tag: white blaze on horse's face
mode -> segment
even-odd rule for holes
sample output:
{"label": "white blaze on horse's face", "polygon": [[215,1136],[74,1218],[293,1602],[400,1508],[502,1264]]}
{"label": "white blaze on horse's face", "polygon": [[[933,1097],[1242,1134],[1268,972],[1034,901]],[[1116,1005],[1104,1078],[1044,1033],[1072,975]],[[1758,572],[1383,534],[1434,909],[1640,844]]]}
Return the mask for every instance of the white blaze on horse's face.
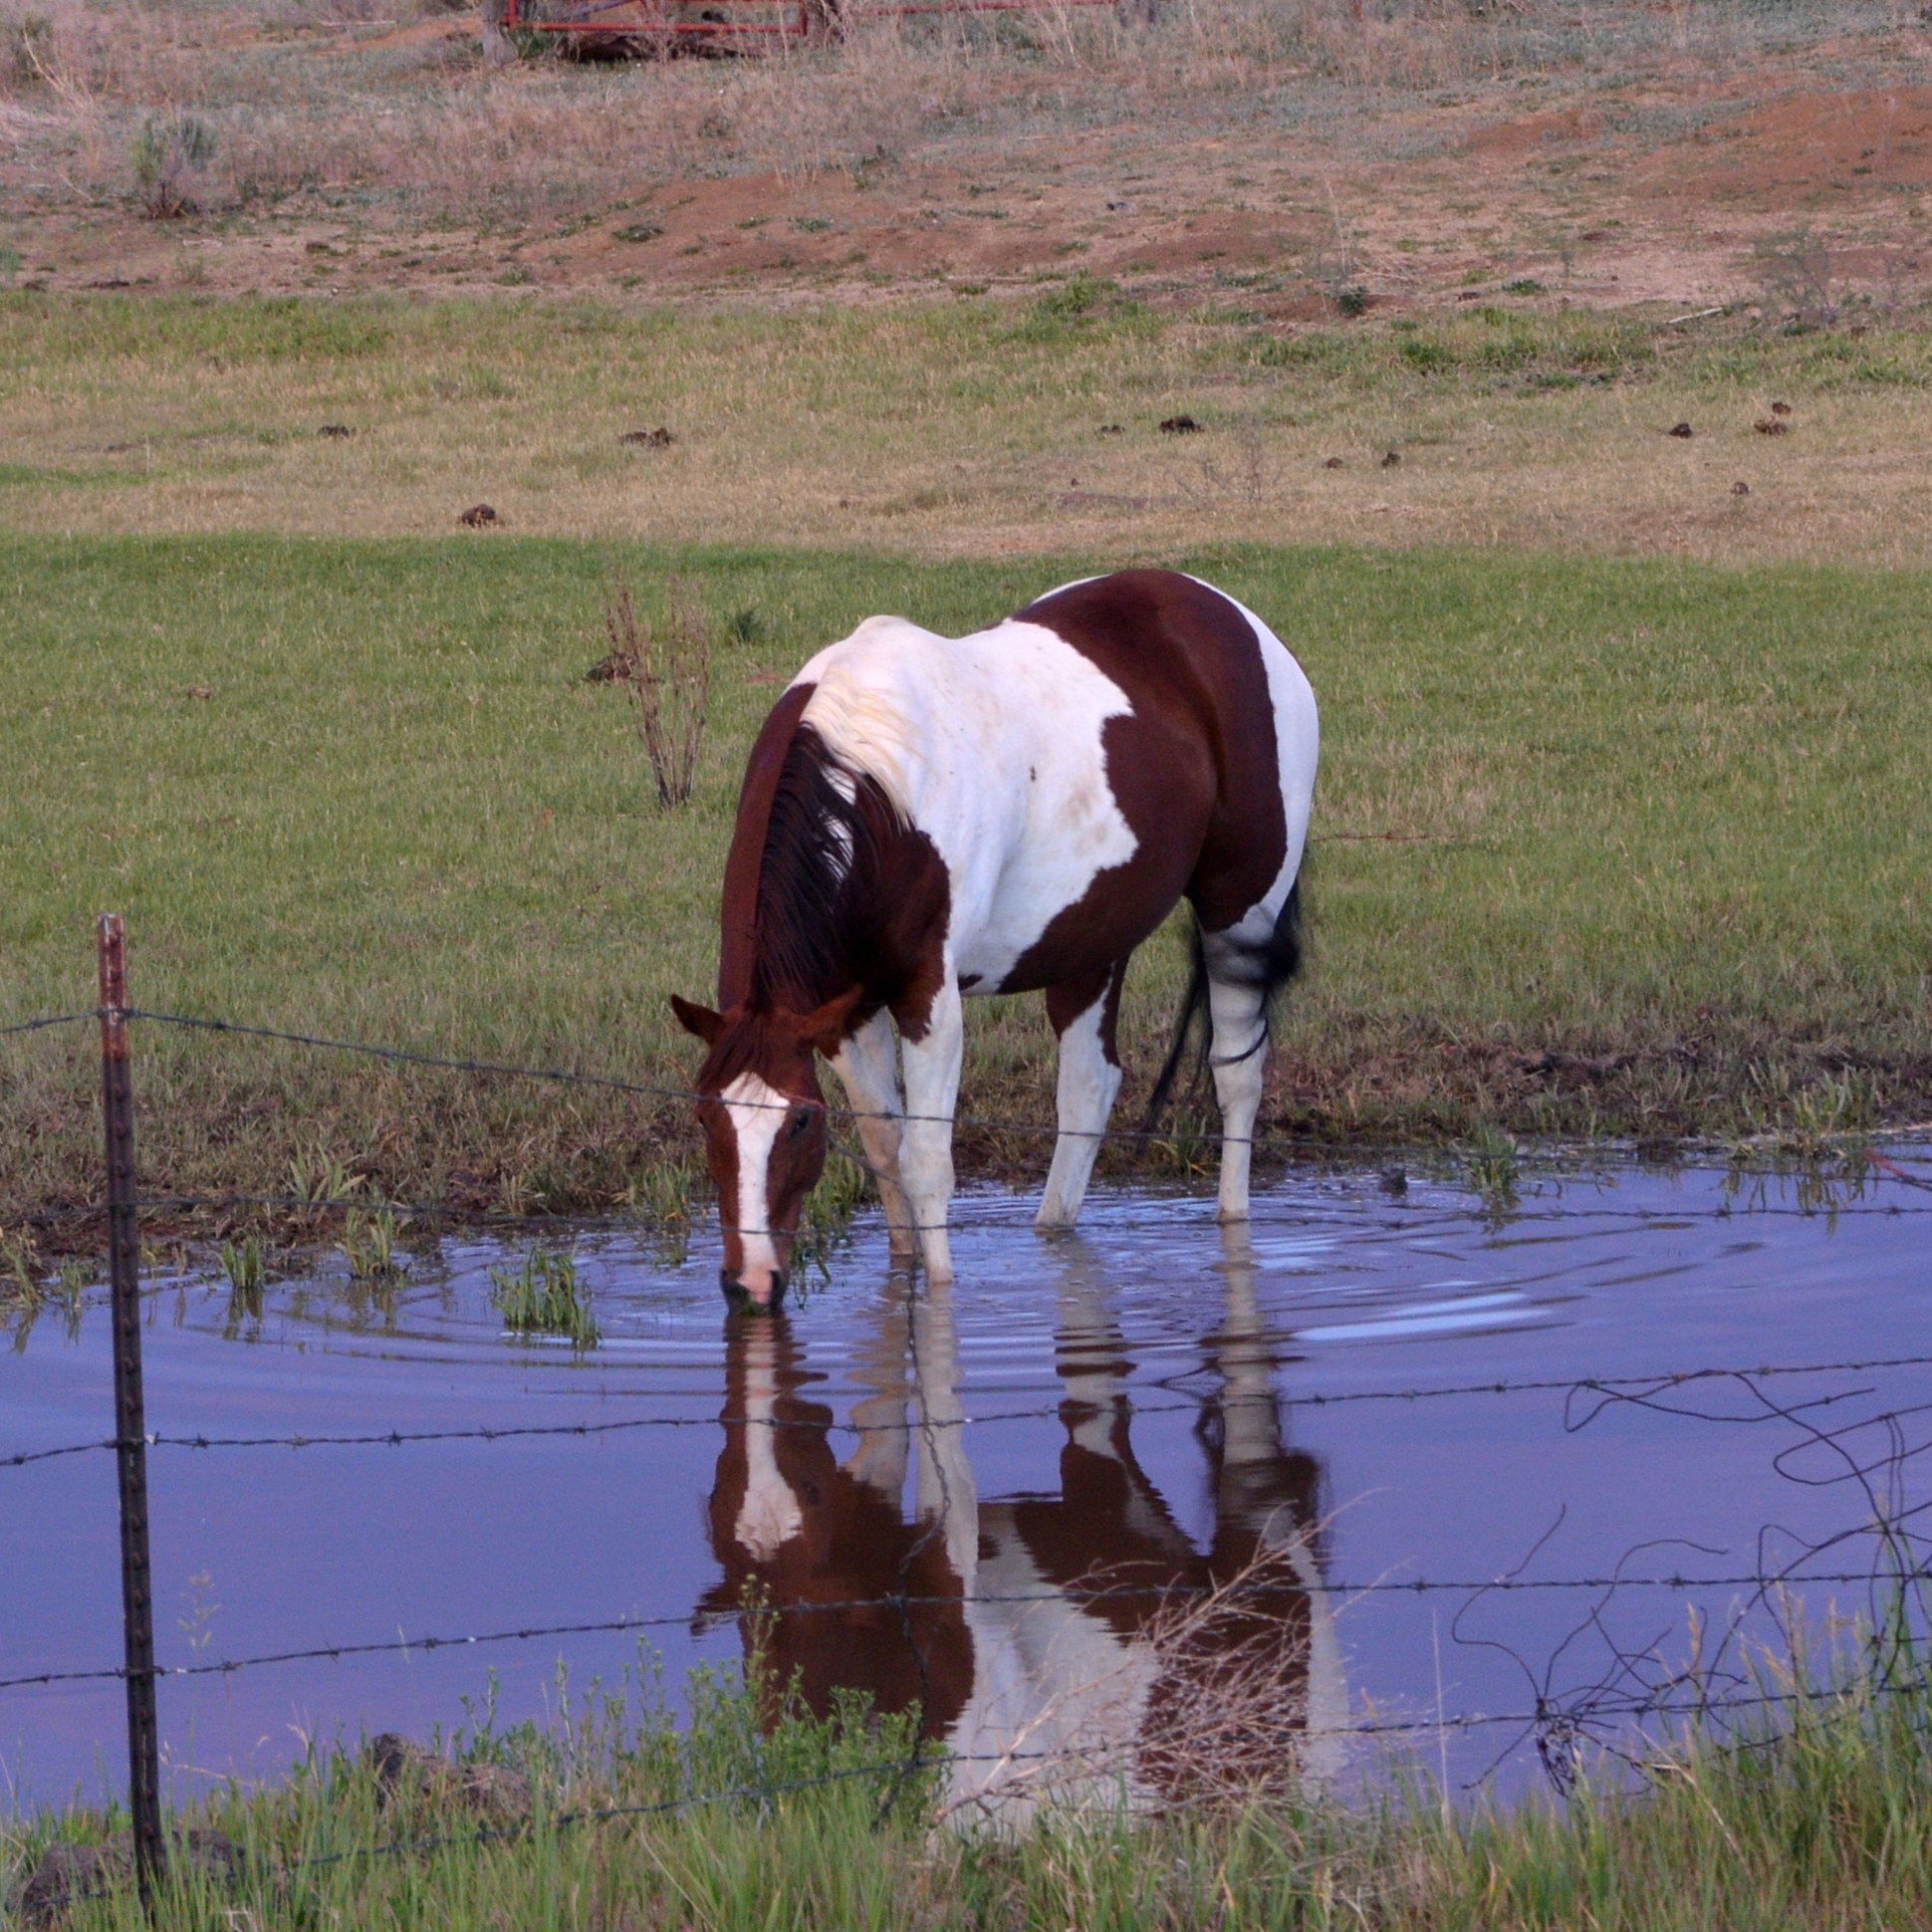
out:
{"label": "white blaze on horse's face", "polygon": [[783,1273],[774,1218],[771,1186],[774,1150],[792,1112],[789,1099],[753,1073],[745,1073],[721,1093],[736,1146],[736,1225],[742,1257],[736,1281],[754,1301],[769,1302]]}

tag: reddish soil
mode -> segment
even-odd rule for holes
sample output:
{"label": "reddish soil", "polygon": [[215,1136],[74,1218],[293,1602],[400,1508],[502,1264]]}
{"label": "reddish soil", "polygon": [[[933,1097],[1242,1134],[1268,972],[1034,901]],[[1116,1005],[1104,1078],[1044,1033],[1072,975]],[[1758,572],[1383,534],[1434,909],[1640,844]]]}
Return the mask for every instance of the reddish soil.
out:
{"label": "reddish soil", "polygon": [[[797,174],[746,173],[645,183],[587,180],[584,225],[501,233],[465,226],[397,230],[317,207],[242,223],[137,221],[124,207],[52,206],[9,193],[28,275],[44,287],[196,286],[225,290],[521,288],[583,292],[863,300],[936,288],[1016,287],[1079,270],[1115,278],[1156,303],[1216,301],[1283,322],[1328,315],[1339,289],[1359,285],[1379,306],[1445,304],[1512,280],[1540,282],[1552,301],[1686,308],[1780,298],[1768,259],[1811,237],[1814,272],[1896,306],[1921,292],[1920,246],[1932,217],[1932,86],[1873,84],[1932,53],[1932,36],[1918,31],[1828,46],[1711,78],[1693,67],[1512,116],[1498,113],[1510,90],[1478,87],[1446,107],[1369,111],[1344,131],[1177,132],[1169,123],[1070,141],[1064,129],[1022,132],[962,162],[960,145],[936,134],[875,167]],[[469,25],[430,20],[362,45],[415,45],[468,36]],[[1860,76],[1861,85],[1821,85],[1819,75]]]}

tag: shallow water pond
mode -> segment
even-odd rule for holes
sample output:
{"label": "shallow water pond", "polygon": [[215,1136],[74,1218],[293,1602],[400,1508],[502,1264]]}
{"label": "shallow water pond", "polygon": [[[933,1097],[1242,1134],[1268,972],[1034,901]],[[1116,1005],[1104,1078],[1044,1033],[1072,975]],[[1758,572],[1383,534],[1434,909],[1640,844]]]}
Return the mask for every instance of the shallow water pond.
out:
{"label": "shallow water pond", "polygon": [[[1752,1577],[1791,1573],[1811,1614],[1867,1606],[1873,1500],[1888,1479],[1915,1495],[1917,1439],[1876,1419],[1927,1399],[1931,1350],[1932,1160],[1902,1146],[1852,1190],[1703,1168],[1547,1173],[1501,1202],[1414,1166],[1296,1172],[1261,1191],[1246,1235],[1216,1230],[1209,1200],[1119,1192],[1095,1196],[1078,1238],[1037,1237],[1030,1198],[977,1190],[958,1204],[958,1286],[941,1296],[888,1273],[882,1225],[863,1215],[805,1300],[780,1319],[726,1317],[708,1234],[677,1262],[628,1234],[587,1231],[575,1244],[602,1337],[589,1351],[505,1334],[489,1272],[520,1257],[497,1242],[452,1235],[379,1295],[326,1265],[243,1306],[222,1280],[154,1280],[146,1307],[147,1424],[161,1438],[428,1436],[427,1440],[151,1449],[158,1651],[171,1667],[351,1644],[387,1647],[163,1681],[164,1758],[180,1790],[209,1775],[276,1776],[309,1740],[454,1728],[495,1683],[500,1720],[555,1713],[559,1681],[616,1680],[646,1642],[674,1688],[691,1662],[737,1660],[759,1621],[776,1662],[816,1703],[850,1685],[923,1719],[957,1755],[960,1796],[1052,1761],[1160,1790],[1215,1727],[1218,1659],[1239,1653],[1277,1729],[1233,1726],[1214,1750],[1273,1749],[1292,1730],[1308,1770],[1331,1777],[1397,1744],[1461,1785],[1496,1767],[1519,1783],[1645,1700],[1679,1701],[1694,1606],[1718,1695],[1745,1665],[1737,1634],[1777,1637]],[[121,1651],[113,1457],[100,1451],[0,1470],[0,1678],[113,1666]],[[73,1322],[48,1312],[0,1362],[0,1458],[107,1434],[111,1415],[107,1309],[93,1294]],[[121,1784],[121,1689],[113,1679],[0,1689],[0,1773],[16,1806]],[[1666,1385],[1689,1370],[1892,1363]],[[624,1620],[633,1626],[488,1640],[500,1633]]]}

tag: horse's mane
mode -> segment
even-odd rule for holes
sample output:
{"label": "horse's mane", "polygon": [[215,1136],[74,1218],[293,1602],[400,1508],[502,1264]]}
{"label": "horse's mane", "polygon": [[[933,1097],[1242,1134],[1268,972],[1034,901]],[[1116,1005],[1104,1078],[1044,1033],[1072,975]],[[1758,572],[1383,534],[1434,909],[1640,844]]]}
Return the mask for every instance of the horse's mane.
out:
{"label": "horse's mane", "polygon": [[765,1010],[780,1002],[807,1012],[862,977],[869,934],[879,915],[885,853],[903,824],[877,780],[842,761],[813,725],[800,722],[787,749],[769,815],[758,880],[750,1005]]}

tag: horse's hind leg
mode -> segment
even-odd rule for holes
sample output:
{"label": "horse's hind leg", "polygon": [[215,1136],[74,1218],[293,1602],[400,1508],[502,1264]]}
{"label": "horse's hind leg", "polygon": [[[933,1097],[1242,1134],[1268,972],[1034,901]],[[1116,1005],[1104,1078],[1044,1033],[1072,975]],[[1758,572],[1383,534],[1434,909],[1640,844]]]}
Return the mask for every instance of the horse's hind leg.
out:
{"label": "horse's hind leg", "polygon": [[1211,1028],[1210,1064],[1222,1122],[1222,1145],[1217,1218],[1225,1223],[1248,1220],[1253,1135],[1263,1093],[1267,1042],[1267,985],[1258,983],[1253,970],[1251,947],[1242,943],[1239,927],[1233,933],[1203,934]]}
{"label": "horse's hind leg", "polygon": [[855,1114],[861,1143],[878,1190],[889,1232],[890,1253],[894,1262],[909,1262],[917,1253],[914,1219],[900,1176],[901,1108],[896,1062],[896,1045],[889,1016],[882,1010],[846,1040],[833,1064]]}
{"label": "horse's hind leg", "polygon": [[1042,1228],[1070,1228],[1077,1220],[1121,1080],[1114,1035],[1118,1001],[1125,965],[1123,960],[1093,976],[1047,989],[1047,1013],[1059,1037],[1058,1137],[1050,1174],[1035,1225]]}

